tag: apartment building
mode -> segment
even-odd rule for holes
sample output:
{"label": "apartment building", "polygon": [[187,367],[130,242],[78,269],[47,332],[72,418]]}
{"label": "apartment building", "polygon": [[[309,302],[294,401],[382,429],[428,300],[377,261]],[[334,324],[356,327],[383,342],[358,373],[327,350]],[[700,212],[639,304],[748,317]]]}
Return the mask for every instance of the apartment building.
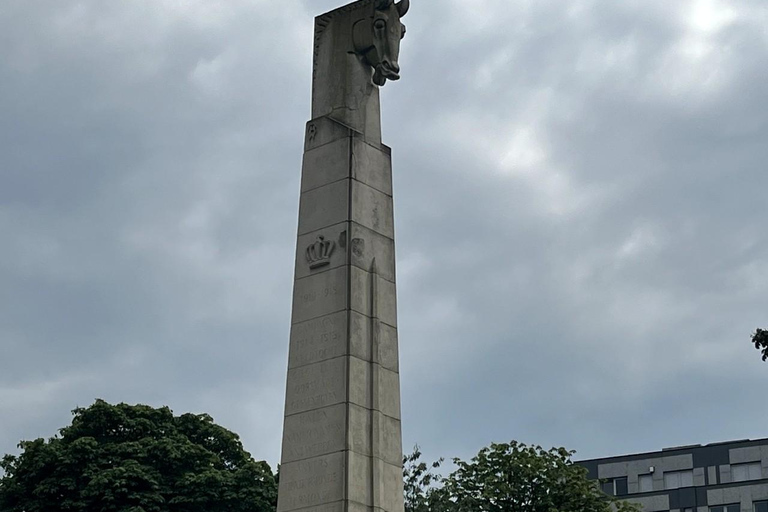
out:
{"label": "apartment building", "polygon": [[670,448],[655,452],[594,459],[576,462],[588,470],[590,478],[599,479],[604,492],[642,505],[645,512],[768,512],[768,439],[755,440],[745,440]]}

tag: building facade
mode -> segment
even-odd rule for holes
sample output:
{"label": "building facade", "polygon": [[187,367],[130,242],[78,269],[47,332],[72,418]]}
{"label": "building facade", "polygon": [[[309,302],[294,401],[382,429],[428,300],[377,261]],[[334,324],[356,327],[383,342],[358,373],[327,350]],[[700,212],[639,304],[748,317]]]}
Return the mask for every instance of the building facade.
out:
{"label": "building facade", "polygon": [[604,492],[642,505],[644,512],[768,512],[768,439],[760,439],[678,447],[654,452],[588,460],[576,462],[588,470],[590,479],[599,479]]}

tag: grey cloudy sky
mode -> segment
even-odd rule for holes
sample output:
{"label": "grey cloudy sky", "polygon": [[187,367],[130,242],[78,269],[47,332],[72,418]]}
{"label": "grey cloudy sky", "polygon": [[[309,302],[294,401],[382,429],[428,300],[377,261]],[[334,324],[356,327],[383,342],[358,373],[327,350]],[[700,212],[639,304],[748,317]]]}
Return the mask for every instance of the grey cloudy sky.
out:
{"label": "grey cloudy sky", "polygon": [[[470,456],[489,442],[511,440],[573,448],[584,458],[696,443],[768,436],[765,397],[768,369],[748,342],[752,329],[768,325],[768,172],[768,4],[763,0],[443,0],[413,0],[401,57],[403,79],[383,88],[384,138],[394,154],[404,445],[421,444],[428,457]],[[99,398],[207,413],[241,436],[248,451],[275,464],[279,458],[302,145],[309,104],[313,16],[341,4],[332,0],[1,0],[0,13],[0,453],[14,452],[18,440],[50,436],[70,421],[70,410]]]}

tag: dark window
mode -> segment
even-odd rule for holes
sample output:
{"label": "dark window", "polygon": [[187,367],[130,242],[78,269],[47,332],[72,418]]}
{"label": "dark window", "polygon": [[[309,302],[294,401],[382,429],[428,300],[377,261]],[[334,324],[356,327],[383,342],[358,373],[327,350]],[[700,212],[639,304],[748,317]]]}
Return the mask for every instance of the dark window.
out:
{"label": "dark window", "polygon": [[614,495],[614,483],[613,479],[610,479],[602,483],[602,491],[606,494],[613,496]]}
{"label": "dark window", "polygon": [[628,486],[627,477],[620,478],[616,478],[614,481],[615,485],[615,496],[624,496],[628,494]]}
{"label": "dark window", "polygon": [[765,502],[758,502],[754,504],[754,512],[768,512],[768,501],[763,501]]}

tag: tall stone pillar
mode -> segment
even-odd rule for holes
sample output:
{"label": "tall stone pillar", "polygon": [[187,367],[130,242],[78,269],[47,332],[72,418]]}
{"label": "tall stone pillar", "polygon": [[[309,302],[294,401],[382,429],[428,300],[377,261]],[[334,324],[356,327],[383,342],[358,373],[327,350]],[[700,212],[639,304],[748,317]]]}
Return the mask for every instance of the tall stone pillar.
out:
{"label": "tall stone pillar", "polygon": [[404,29],[399,19],[408,9],[408,0],[361,0],[316,18],[313,90],[313,118],[307,125],[302,173],[292,317],[278,505],[278,512],[307,510],[328,512],[365,511],[403,512],[402,458],[395,276],[395,253],[390,149],[381,143],[378,87],[397,78],[399,45]]}

